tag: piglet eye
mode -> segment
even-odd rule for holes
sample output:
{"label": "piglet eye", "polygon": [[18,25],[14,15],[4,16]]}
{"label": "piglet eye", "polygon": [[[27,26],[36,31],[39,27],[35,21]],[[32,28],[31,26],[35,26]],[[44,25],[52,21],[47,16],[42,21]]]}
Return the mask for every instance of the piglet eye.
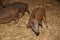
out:
{"label": "piglet eye", "polygon": [[34,26],[34,22],[31,22],[31,25]]}

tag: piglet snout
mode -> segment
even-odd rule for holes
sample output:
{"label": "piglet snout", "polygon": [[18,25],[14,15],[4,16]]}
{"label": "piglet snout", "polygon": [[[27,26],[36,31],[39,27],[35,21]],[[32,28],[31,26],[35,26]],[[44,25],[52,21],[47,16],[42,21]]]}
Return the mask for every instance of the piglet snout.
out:
{"label": "piglet snout", "polygon": [[37,29],[33,29],[34,33],[38,36],[39,36],[39,30]]}

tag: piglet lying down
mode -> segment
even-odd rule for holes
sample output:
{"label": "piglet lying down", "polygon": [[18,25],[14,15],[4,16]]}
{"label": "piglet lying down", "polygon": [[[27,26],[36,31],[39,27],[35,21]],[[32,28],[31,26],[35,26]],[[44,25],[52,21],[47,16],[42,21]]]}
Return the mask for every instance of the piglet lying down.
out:
{"label": "piglet lying down", "polygon": [[15,20],[15,22],[17,22],[19,18],[18,8],[13,8],[9,7],[11,8],[2,8],[0,11],[0,24],[4,24],[9,22],[13,20]]}
{"label": "piglet lying down", "polygon": [[[21,19],[22,15],[23,17],[26,11],[27,12],[29,13],[28,6],[28,4],[20,2],[16,2],[6,5],[2,5],[1,4],[2,8],[0,8],[0,24],[4,24],[9,22],[13,20],[15,20],[15,23],[17,23],[20,17]],[[20,14],[20,15],[19,16],[19,14]]]}
{"label": "piglet lying down", "polygon": [[36,35],[39,35],[39,24],[42,28],[42,22],[43,20],[47,28],[47,24],[45,11],[43,8],[39,7],[35,9],[34,9],[31,14],[28,22],[28,26],[26,27],[29,27],[34,31]]}

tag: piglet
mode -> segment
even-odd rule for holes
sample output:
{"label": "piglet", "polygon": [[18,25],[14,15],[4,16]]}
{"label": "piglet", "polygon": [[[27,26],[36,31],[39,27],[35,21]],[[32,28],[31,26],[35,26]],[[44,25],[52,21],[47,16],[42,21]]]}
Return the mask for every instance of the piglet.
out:
{"label": "piglet", "polygon": [[9,22],[13,20],[15,20],[15,23],[18,22],[19,18],[19,12],[18,8],[8,7],[6,8],[4,8],[0,9],[0,24],[4,24]]}
{"label": "piglet", "polygon": [[[28,4],[27,3],[19,2],[13,2],[15,3],[6,4],[0,3],[1,4],[0,11],[0,24],[4,24],[9,22],[13,20],[15,20],[15,23],[17,23],[19,19],[20,18],[24,16],[25,12],[26,12],[30,13],[28,9]],[[19,14],[20,14],[20,15],[19,16]]]}
{"label": "piglet", "polygon": [[39,35],[39,24],[42,28],[42,22],[43,20],[47,28],[48,26],[47,25],[46,14],[44,8],[38,7],[39,8],[35,8],[31,13],[28,23],[27,27],[29,27],[33,30],[36,35]]}
{"label": "piglet", "polygon": [[30,15],[30,12],[28,8],[28,4],[27,3],[19,2],[12,2],[14,3],[7,4],[2,7],[12,7],[19,8],[19,12],[25,14],[25,12],[28,12]]}

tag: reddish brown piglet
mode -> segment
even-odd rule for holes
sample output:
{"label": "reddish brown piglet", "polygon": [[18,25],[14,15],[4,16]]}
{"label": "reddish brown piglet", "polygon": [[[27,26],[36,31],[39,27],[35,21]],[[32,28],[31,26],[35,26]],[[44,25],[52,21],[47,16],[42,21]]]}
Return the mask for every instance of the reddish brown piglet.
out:
{"label": "reddish brown piglet", "polygon": [[28,27],[29,27],[33,30],[36,35],[39,35],[39,24],[42,28],[42,19],[45,24],[47,28],[47,23],[46,16],[44,8],[39,7],[35,9],[34,9],[31,14],[28,22]]}

